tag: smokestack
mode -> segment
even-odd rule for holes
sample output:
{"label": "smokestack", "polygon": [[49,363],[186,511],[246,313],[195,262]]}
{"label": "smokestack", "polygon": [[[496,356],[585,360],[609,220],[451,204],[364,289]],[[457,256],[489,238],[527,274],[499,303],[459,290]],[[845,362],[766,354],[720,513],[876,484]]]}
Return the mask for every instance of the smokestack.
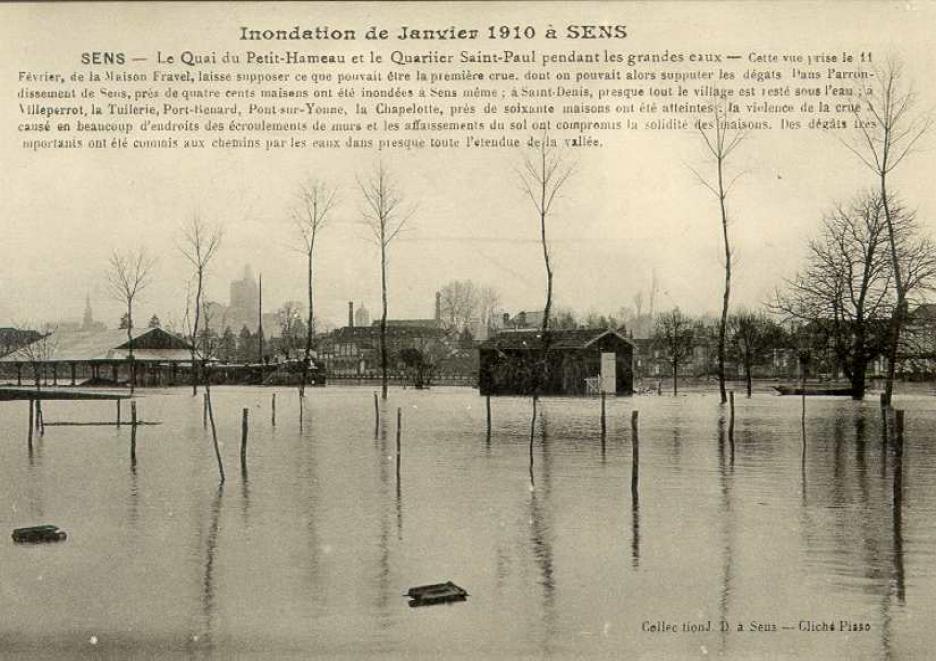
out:
{"label": "smokestack", "polygon": [[353,328],[354,326],[354,306],[353,301],[348,301],[348,327]]}
{"label": "smokestack", "polygon": [[437,291],[435,297],[435,321],[440,324],[441,321],[441,293]]}

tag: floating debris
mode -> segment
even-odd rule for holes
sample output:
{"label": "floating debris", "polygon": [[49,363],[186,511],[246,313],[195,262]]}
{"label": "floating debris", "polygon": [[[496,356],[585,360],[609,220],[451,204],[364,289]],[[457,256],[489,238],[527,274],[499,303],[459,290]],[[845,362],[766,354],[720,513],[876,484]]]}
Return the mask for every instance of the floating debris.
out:
{"label": "floating debris", "polygon": [[777,385],[773,387],[780,395],[813,396],[847,396],[849,397],[853,395],[853,389],[849,387],[821,386],[822,385],[804,387],[788,385]]}
{"label": "floating debris", "polygon": [[40,543],[64,541],[68,535],[56,525],[48,524],[35,526],[15,529],[12,534],[13,541],[17,543]]}
{"label": "floating debris", "polygon": [[404,596],[410,597],[409,606],[412,607],[425,606],[446,603],[465,601],[468,595],[467,591],[450,581],[450,582],[413,587]]}

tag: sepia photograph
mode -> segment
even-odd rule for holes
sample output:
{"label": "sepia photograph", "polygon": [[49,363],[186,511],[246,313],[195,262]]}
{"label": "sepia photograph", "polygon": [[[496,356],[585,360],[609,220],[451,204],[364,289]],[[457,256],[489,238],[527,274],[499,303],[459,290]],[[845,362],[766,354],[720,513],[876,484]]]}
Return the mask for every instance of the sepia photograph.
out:
{"label": "sepia photograph", "polygon": [[926,659],[936,639],[936,268],[936,100],[933,2],[526,1],[452,2],[0,2],[0,219],[0,657],[13,659],[448,658],[493,659]]}

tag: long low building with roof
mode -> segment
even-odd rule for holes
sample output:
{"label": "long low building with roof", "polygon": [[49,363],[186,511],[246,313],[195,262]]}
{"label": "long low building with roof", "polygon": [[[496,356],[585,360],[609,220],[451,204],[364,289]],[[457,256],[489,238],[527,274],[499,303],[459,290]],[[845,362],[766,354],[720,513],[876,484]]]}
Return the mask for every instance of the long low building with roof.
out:
{"label": "long low building with roof", "polygon": [[[90,380],[96,383],[127,383],[133,374],[138,385],[172,385],[181,364],[191,369],[191,347],[186,341],[160,328],[146,328],[131,331],[131,341],[125,329],[52,331],[0,358],[5,373],[11,376],[14,371],[17,383],[21,384],[23,380],[40,378],[58,385],[59,381],[76,385],[80,381]],[[134,367],[130,367],[131,343]]]}

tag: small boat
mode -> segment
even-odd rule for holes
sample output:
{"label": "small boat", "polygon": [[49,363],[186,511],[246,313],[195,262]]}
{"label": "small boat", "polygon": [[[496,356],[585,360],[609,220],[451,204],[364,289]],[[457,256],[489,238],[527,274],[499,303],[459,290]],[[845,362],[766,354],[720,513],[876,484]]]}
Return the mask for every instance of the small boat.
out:
{"label": "small boat", "polygon": [[17,543],[40,543],[64,541],[68,535],[56,525],[48,524],[41,525],[15,529],[12,534],[13,541]]}
{"label": "small boat", "polygon": [[836,396],[851,397],[853,392],[852,388],[848,387],[820,386],[808,386],[804,388],[799,386],[779,385],[774,387],[780,395],[813,396]]}
{"label": "small boat", "polygon": [[450,582],[413,587],[404,596],[410,597],[409,606],[414,607],[465,601],[468,595],[467,591],[450,581]]}

